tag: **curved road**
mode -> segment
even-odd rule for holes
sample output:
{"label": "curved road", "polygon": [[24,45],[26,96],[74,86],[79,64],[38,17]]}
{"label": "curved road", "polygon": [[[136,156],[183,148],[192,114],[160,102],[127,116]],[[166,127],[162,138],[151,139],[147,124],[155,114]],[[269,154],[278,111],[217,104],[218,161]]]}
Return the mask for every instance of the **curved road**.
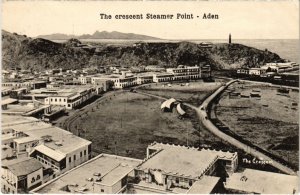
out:
{"label": "curved road", "polygon": [[[230,85],[239,80],[233,80],[228,82],[224,85],[219,88],[212,94],[204,100],[202,104],[198,107],[185,103],[183,103],[196,111],[200,120],[206,128],[212,132],[215,135],[233,145],[238,148],[243,150],[248,153],[254,156],[260,160],[272,161],[271,165],[275,167],[283,172],[287,174],[293,175],[297,175],[297,173],[293,170],[276,161],[268,156],[247,145],[228,135],[219,130],[209,119],[207,111],[207,108],[210,102],[212,101]],[[139,93],[150,96],[162,99],[166,99],[159,96],[141,92],[137,92]]]}

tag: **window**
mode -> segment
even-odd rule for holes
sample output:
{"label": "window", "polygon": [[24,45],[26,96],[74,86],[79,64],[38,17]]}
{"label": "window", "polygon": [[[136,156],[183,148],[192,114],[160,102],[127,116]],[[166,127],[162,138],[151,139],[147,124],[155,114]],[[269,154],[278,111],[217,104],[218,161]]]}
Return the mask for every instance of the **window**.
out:
{"label": "window", "polygon": [[51,100],[50,98],[51,102],[53,101],[52,97]]}
{"label": "window", "polygon": [[82,152],[80,152],[80,157],[82,157]]}
{"label": "window", "polygon": [[57,102],[57,98],[55,98],[55,102]]}
{"label": "window", "polygon": [[101,189],[101,192],[104,192],[104,189]]}
{"label": "window", "polygon": [[76,159],[76,155],[74,155],[74,162]]}
{"label": "window", "polygon": [[179,182],[179,178],[176,178],[175,180],[178,185]]}
{"label": "window", "polygon": [[36,180],[40,180],[41,176],[40,178],[40,175],[37,175]]}
{"label": "window", "polygon": [[69,157],[69,163],[71,163],[71,157]]}
{"label": "window", "polygon": [[31,181],[31,183],[34,183],[35,182],[35,178],[33,177]]}
{"label": "window", "polygon": [[59,102],[61,102],[61,98],[60,97]]}
{"label": "window", "polygon": [[86,155],[86,150],[84,150],[84,155]]}
{"label": "window", "polygon": [[66,99],[64,99],[64,102],[66,102]]}

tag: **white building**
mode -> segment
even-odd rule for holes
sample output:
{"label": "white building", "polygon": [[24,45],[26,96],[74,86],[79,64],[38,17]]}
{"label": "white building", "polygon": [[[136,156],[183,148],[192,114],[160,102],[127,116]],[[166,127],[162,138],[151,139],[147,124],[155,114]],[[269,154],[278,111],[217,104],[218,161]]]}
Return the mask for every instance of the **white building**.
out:
{"label": "white building", "polygon": [[201,70],[199,66],[186,66],[180,65],[176,68],[170,68],[166,69],[166,72],[174,75],[174,80],[184,80],[197,79],[201,78]]}
{"label": "white building", "polygon": [[291,71],[296,70],[300,69],[299,68],[299,64],[298,64],[295,62],[285,62],[283,63],[267,63],[263,66],[260,68],[267,70],[267,69],[271,69],[271,71],[274,71],[278,73]]}
{"label": "white building", "polygon": [[73,109],[81,105],[81,104],[95,96],[95,95],[100,93],[97,87],[93,86],[70,86],[62,88],[47,90],[42,91],[41,94],[46,94],[48,93],[47,97],[43,100],[46,105],[54,105],[63,106],[67,109]]}
{"label": "white building", "polygon": [[249,71],[249,75],[255,75],[259,76],[267,72],[265,71],[267,70],[260,68],[250,68]]}

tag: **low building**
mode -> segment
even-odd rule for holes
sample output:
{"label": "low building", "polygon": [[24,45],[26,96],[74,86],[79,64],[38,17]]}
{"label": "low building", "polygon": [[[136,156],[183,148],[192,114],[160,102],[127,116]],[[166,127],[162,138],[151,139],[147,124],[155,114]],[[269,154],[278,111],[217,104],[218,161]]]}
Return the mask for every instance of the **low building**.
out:
{"label": "low building", "polygon": [[128,179],[130,177],[134,178],[134,168],[143,161],[141,160],[118,156],[105,154],[102,154],[98,156],[64,174],[33,190],[30,192],[39,194],[44,193],[48,194],[55,193],[84,193],[93,194],[91,193],[100,194],[113,194],[120,193],[126,190]]}
{"label": "low building", "polygon": [[294,62],[284,62],[282,63],[267,63],[263,66],[261,68],[266,70],[275,72],[279,73],[291,71],[300,69],[299,68],[299,64]]}
{"label": "low building", "polygon": [[[98,92],[97,87],[91,86],[65,86],[62,88],[47,90],[46,88],[45,90],[41,92],[41,94],[46,96],[47,97],[43,100],[46,105],[50,105],[63,106],[67,109],[73,109],[78,107],[88,100],[92,98],[96,95],[98,94]],[[35,96],[34,93],[33,96]]]}
{"label": "low building", "polygon": [[237,74],[242,75],[249,75],[249,69],[247,68],[240,68],[238,69],[237,70]]}
{"label": "low building", "polygon": [[299,177],[297,176],[269,172],[251,169],[246,169],[241,172],[236,172],[229,176],[224,184],[225,188],[231,193],[248,194],[299,194]]}
{"label": "low building", "polygon": [[3,160],[1,163],[1,192],[4,193],[20,194],[25,193],[35,188],[43,183],[43,167],[39,161],[33,158],[29,158],[27,157],[25,158],[16,159],[10,160]]}
{"label": "low building", "polygon": [[198,45],[202,48],[212,48],[213,47],[213,43],[209,42],[202,42]]}
{"label": "low building", "polygon": [[[190,148],[183,146],[167,145],[169,144],[152,143],[147,149],[147,157],[136,169],[136,175],[141,181],[133,188],[137,188],[139,192],[145,192],[156,191],[160,193],[166,192],[171,193],[187,193],[195,185],[211,186],[210,187],[211,192],[217,184],[218,185],[218,178],[207,179],[206,181],[209,182],[200,185],[198,181],[200,181],[204,178],[211,177],[216,177],[216,169],[222,166],[227,174],[231,174],[236,171],[238,164],[238,158],[237,153],[226,152],[213,150],[204,149]],[[197,193],[201,194],[202,192],[200,188]],[[221,176],[225,178],[225,175]]]}
{"label": "low building", "polygon": [[170,68],[166,69],[166,72],[174,75],[174,80],[188,80],[197,79],[201,78],[201,75],[200,68],[197,66],[192,67],[180,65],[176,68]]}
{"label": "low building", "polygon": [[126,77],[120,76],[113,76],[109,78],[111,79],[110,80],[114,82],[114,88],[116,89],[120,89],[130,87],[137,85],[137,77],[135,76]]}
{"label": "low building", "polygon": [[46,81],[29,81],[25,82],[19,81],[21,82],[4,82],[2,83],[2,87],[10,87],[14,89],[22,88],[26,88],[30,90],[31,89],[37,89],[46,87],[47,83]]}
{"label": "low building", "polygon": [[250,68],[249,71],[249,75],[259,76],[266,73],[266,70],[261,68]]}

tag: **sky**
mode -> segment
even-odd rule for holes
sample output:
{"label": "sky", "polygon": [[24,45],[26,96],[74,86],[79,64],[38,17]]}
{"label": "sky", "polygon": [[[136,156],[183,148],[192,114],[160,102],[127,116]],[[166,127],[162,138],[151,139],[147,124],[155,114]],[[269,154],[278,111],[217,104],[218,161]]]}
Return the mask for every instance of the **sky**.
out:
{"label": "sky", "polygon": [[[56,33],[73,34],[77,35],[94,33],[96,30],[101,31],[116,31],[130,33],[142,34],[167,39],[227,39],[230,32],[235,39],[299,39],[299,0],[292,1],[242,1],[229,1],[225,2],[215,1],[197,1],[189,2],[167,1],[163,2],[153,1],[134,2],[108,1],[2,1],[1,20],[2,29],[33,37],[40,35]],[[143,14],[144,16],[148,13],[155,14],[172,14],[176,16],[177,13],[184,14],[193,14],[194,19],[152,20],[147,19],[139,20],[120,20],[114,19],[115,15],[124,14]],[[204,13],[218,14],[219,20],[207,19],[202,19]],[[111,14],[113,19],[100,19],[99,13]]]}

